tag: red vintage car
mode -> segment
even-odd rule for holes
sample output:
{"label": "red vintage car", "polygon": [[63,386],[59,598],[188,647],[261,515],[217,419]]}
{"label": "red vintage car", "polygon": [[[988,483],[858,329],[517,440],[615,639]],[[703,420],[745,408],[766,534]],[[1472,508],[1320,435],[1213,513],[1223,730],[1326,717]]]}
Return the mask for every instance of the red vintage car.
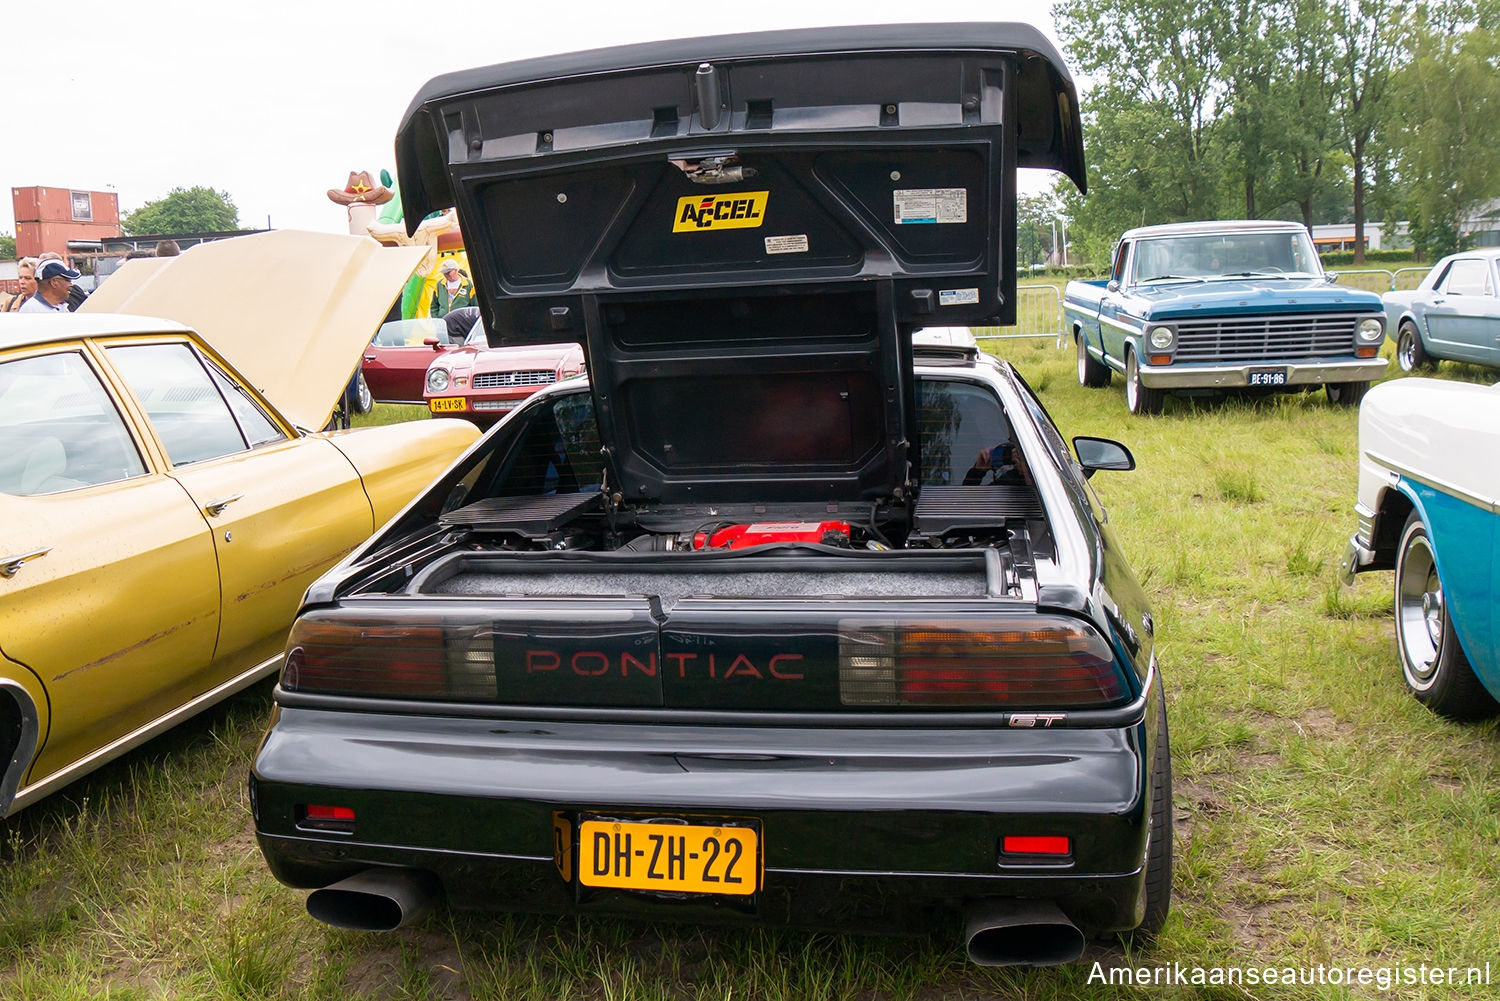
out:
{"label": "red vintage car", "polygon": [[458,346],[462,340],[451,337],[445,321],[439,318],[390,319],[382,325],[365,352],[361,370],[373,399],[380,402],[421,404],[424,400],[423,386],[428,367],[436,352],[441,353]]}
{"label": "red vintage car", "polygon": [[577,343],[562,343],[533,346],[489,348],[482,322],[473,328],[462,346],[445,352],[431,362],[427,370],[424,394],[430,411],[436,416],[460,416],[482,425],[497,422],[540,388],[585,372],[583,349]]}

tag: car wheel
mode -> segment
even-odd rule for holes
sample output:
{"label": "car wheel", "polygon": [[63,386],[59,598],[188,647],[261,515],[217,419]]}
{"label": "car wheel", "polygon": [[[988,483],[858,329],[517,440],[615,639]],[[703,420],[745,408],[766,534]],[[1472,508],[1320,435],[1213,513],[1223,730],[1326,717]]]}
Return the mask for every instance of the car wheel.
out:
{"label": "car wheel", "polygon": [[1080,331],[1075,338],[1078,358],[1078,380],[1081,386],[1096,388],[1107,386],[1111,378],[1111,371],[1105,364],[1092,358],[1087,349],[1087,339]]}
{"label": "car wheel", "polygon": [[1347,407],[1357,406],[1371,387],[1370,381],[1357,381],[1359,382],[1329,383],[1325,385],[1325,391],[1330,402],[1336,406]]}
{"label": "car wheel", "polygon": [[1423,345],[1415,323],[1410,320],[1404,320],[1399,327],[1396,353],[1399,366],[1405,372],[1412,372],[1431,364],[1431,360]]}
{"label": "car wheel", "polygon": [[1161,413],[1164,394],[1161,390],[1152,389],[1141,384],[1138,363],[1135,351],[1127,347],[1125,376],[1126,386],[1126,401],[1130,413],[1137,415],[1153,415]]}
{"label": "car wheel", "polygon": [[1404,526],[1396,560],[1394,601],[1397,647],[1405,682],[1418,700],[1441,715],[1456,719],[1475,719],[1494,715],[1500,707],[1476,677],[1459,643],[1445,601],[1445,594],[1427,528],[1419,513],[1413,512]]}
{"label": "car wheel", "polygon": [[1146,905],[1143,921],[1132,934],[1135,941],[1150,941],[1159,933],[1165,923],[1170,909],[1173,851],[1172,775],[1166,705],[1162,680],[1159,673],[1156,678],[1157,698],[1157,738],[1152,770],[1151,832],[1149,836],[1145,882]]}
{"label": "car wheel", "polygon": [[353,409],[360,414],[368,414],[373,410],[374,402],[372,395],[362,372],[356,376],[356,392],[354,398]]}

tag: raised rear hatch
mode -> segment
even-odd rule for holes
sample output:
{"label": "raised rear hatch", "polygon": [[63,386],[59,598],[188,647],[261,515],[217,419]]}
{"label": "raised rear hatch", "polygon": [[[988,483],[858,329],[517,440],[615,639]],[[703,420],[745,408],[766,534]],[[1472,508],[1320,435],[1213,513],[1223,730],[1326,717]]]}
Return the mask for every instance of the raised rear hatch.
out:
{"label": "raised rear hatch", "polygon": [[1083,187],[1082,145],[1074,85],[1055,49],[1029,25],[979,23],[881,26],[787,31],[634,45],[500,65],[441,76],[422,89],[404,117],[396,150],[408,221],[456,205],[492,346],[577,340],[585,345],[599,428],[616,487],[632,500],[848,500],[887,495],[902,486],[915,459],[910,334],[914,327],[1014,322],[1015,168],[1060,169]]}

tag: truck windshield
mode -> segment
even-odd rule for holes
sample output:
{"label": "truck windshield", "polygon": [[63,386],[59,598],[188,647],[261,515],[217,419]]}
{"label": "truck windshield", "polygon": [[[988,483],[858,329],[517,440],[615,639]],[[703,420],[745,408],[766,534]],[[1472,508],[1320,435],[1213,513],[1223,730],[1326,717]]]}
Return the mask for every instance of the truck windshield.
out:
{"label": "truck windshield", "polygon": [[1291,230],[1184,235],[1143,240],[1139,246],[1135,271],[1136,282],[1191,278],[1204,279],[1261,276],[1321,277],[1323,272],[1307,233],[1300,230]]}

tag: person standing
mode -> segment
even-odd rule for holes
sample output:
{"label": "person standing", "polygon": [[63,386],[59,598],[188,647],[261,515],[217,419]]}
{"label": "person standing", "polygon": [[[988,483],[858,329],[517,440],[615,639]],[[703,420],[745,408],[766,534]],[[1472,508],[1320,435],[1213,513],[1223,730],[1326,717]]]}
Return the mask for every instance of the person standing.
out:
{"label": "person standing", "polygon": [[[75,284],[70,289],[68,294],[67,307],[68,311],[75,311],[90,294],[80,285]],[[62,263],[66,269],[67,265],[60,254],[53,252],[44,252],[38,256],[39,265],[51,260]],[[74,272],[75,279],[79,276],[78,272]]]}
{"label": "person standing", "polygon": [[437,285],[430,308],[430,315],[434,318],[445,318],[452,310],[474,305],[474,292],[473,285],[451,257],[442,264],[443,279]]}
{"label": "person standing", "polygon": [[69,268],[61,260],[44,260],[35,269],[36,293],[25,301],[18,311],[25,313],[65,313],[69,311],[68,302],[73,283],[81,276],[80,272]]}
{"label": "person standing", "polygon": [[35,269],[38,263],[38,259],[28,257],[18,261],[17,269],[20,286],[20,291],[6,300],[0,307],[0,312],[17,312],[25,302],[35,294],[37,286],[35,276]]}

